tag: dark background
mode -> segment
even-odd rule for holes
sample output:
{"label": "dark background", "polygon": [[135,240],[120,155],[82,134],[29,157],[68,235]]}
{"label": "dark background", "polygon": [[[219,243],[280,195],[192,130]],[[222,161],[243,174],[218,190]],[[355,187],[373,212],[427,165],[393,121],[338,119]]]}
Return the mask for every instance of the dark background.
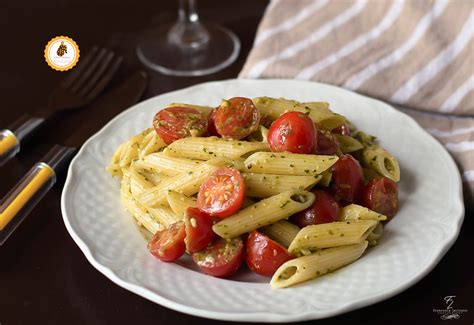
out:
{"label": "dark background", "polygon": [[[60,197],[65,175],[63,174],[56,185],[0,250],[0,324],[107,324],[131,322],[146,324],[186,324],[216,324],[220,322],[190,316],[167,309],[131,293],[114,284],[90,265],[65,229],[60,212]],[[53,71],[44,61],[43,54],[44,47],[51,38],[61,35],[72,37],[78,44],[83,54],[94,45],[106,45],[125,56],[126,60],[119,77],[124,77],[140,66],[134,54],[136,38],[140,31],[155,25],[172,21],[176,18],[177,1],[144,0],[140,1],[87,0],[17,1],[7,3],[3,0],[0,4],[0,38],[1,42],[0,61],[0,92],[2,101],[0,105],[0,128],[5,126],[23,113],[32,111],[37,107],[46,103],[47,96],[65,73]],[[366,308],[317,322],[323,324],[356,323],[375,324],[474,324],[474,286],[472,265],[474,242],[472,211],[470,206],[458,240],[432,272],[417,284],[397,296]],[[197,78],[167,77],[151,72],[149,85],[144,98],[206,81],[233,78],[237,76],[252,45],[257,26],[267,4],[264,0],[226,1],[198,0],[201,19],[224,25],[237,33],[243,45],[238,61],[228,68],[216,74]],[[103,110],[97,104],[86,108],[55,119],[35,140],[22,148],[21,154],[0,169],[0,197],[4,195],[53,144],[74,133],[79,138],[88,138],[119,112],[112,107]],[[431,309],[446,307],[442,298],[448,295],[457,295],[453,308],[470,310],[458,320],[442,321]]]}

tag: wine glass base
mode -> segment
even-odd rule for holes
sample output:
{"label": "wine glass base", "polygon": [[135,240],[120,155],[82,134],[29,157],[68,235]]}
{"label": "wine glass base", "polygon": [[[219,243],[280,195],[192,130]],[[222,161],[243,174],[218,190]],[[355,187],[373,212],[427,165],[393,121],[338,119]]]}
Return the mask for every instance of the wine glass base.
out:
{"label": "wine glass base", "polygon": [[147,67],[151,69],[167,75],[178,76],[201,76],[213,73],[221,70],[233,63],[238,56],[240,49],[240,42],[236,35],[231,31],[225,28],[214,25],[204,25],[209,34],[209,40],[206,45],[198,49],[189,49],[183,48],[169,42],[168,37],[168,32],[171,26],[166,26],[156,30],[151,31],[145,34],[138,45],[136,50],[139,60]]}

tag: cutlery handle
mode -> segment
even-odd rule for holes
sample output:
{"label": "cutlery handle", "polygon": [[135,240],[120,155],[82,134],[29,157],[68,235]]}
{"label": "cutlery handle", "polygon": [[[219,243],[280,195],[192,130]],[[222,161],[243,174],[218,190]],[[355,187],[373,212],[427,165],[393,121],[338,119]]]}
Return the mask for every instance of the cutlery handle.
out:
{"label": "cutlery handle", "polygon": [[56,181],[56,171],[61,168],[64,163],[71,157],[75,149],[73,148],[56,145],[43,158],[41,162],[35,164],[23,178],[5,197],[0,207],[0,245],[2,245],[29,213],[44,196],[54,184]]}
{"label": "cutlery handle", "polygon": [[25,114],[18,119],[7,129],[0,130],[0,167],[4,164],[10,159],[16,155],[20,150],[20,142],[29,135],[41,125],[46,119],[31,116],[27,114]]}

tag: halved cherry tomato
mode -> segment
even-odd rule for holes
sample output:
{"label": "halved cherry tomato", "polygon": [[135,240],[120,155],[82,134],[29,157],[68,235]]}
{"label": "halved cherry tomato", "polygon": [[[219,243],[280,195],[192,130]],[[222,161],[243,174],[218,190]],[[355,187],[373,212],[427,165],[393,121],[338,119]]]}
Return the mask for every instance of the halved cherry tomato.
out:
{"label": "halved cherry tomato", "polygon": [[350,136],[350,131],[348,126],[347,123],[343,123],[342,125],[338,127],[333,129],[332,132],[333,133]]}
{"label": "halved cherry tomato", "polygon": [[366,207],[372,210],[385,215],[390,219],[395,215],[399,208],[398,191],[397,184],[389,178],[383,177],[384,178],[373,179],[368,182],[363,191],[362,200],[362,204]]}
{"label": "halved cherry tomato", "polygon": [[332,178],[330,188],[331,192],[338,201],[342,201],[344,203],[349,203],[358,202],[360,199],[364,185],[363,171],[358,161],[349,154],[339,157],[339,160],[334,165],[332,169]]}
{"label": "halved cherry tomato", "polygon": [[194,207],[189,207],[187,210],[186,215],[184,220],[185,222],[186,237],[185,238],[186,250],[191,253],[199,251],[205,248],[209,244],[211,243],[214,237],[214,233],[212,229],[213,223],[209,215]]}
{"label": "halved cherry tomato", "polygon": [[317,130],[312,120],[305,114],[298,112],[288,112],[281,115],[277,120],[272,123],[268,133],[268,142],[271,150],[275,152],[282,152],[286,151],[294,153],[307,154],[311,154],[315,153],[317,142]]}
{"label": "halved cherry tomato", "polygon": [[317,145],[316,152],[317,154],[326,155],[333,155],[337,153],[339,146],[339,144],[337,140],[333,134],[328,130],[318,125],[317,130]]}
{"label": "halved cherry tomato", "polygon": [[263,276],[272,276],[281,265],[287,261],[293,258],[284,247],[267,236],[255,230],[248,235],[246,246],[246,263],[251,270],[256,273]]}
{"label": "halved cherry tomato", "polygon": [[183,255],[185,251],[185,243],[184,241],[186,233],[185,232],[185,226],[183,222],[178,222],[173,224],[168,228],[164,230],[156,232],[149,242],[147,246],[150,252],[156,257],[163,261],[169,262],[174,261]]}
{"label": "halved cherry tomato", "polygon": [[234,273],[239,268],[242,263],[243,257],[243,250],[244,246],[241,237],[237,237],[229,240],[221,238],[216,239],[212,244],[202,251],[192,254],[193,260],[204,273],[217,277],[227,277]]}
{"label": "halved cherry tomato", "polygon": [[205,116],[195,109],[187,107],[168,107],[158,112],[155,116],[153,121],[153,125],[158,135],[163,139],[165,143],[169,144],[179,139],[192,136],[202,136],[207,130],[207,120]]}
{"label": "halved cherry tomato", "polygon": [[339,208],[338,204],[332,195],[322,190],[314,190],[313,192],[315,195],[315,200],[312,205],[308,208],[290,217],[290,221],[302,228],[309,225],[313,225],[332,222],[336,221],[338,214]]}
{"label": "halved cherry tomato", "polygon": [[215,123],[217,131],[220,135],[226,138],[232,138],[238,140],[247,136],[258,129],[260,118],[260,113],[253,103],[251,99],[243,97],[235,97],[228,100],[224,100],[217,110],[215,118]]}
{"label": "halved cherry tomato", "polygon": [[217,110],[217,108],[214,108],[211,112],[208,117],[208,121],[207,134],[210,136],[220,136],[218,132],[217,131],[215,123],[215,118]]}
{"label": "halved cherry tomato", "polygon": [[207,213],[213,217],[224,218],[233,214],[239,210],[243,202],[245,194],[245,187],[244,180],[239,171],[234,168],[222,167],[207,178],[201,186],[198,194],[197,205],[199,209]]}

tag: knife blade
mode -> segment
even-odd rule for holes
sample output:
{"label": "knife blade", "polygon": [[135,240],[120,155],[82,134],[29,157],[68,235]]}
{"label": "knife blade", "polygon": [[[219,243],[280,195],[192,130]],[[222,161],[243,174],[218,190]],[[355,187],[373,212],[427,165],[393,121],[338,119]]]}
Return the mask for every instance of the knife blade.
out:
{"label": "knife blade", "polygon": [[[91,134],[90,129],[95,127],[94,123],[82,123],[81,127],[79,132],[74,132],[60,145],[53,146],[49,152],[37,163],[28,172],[0,202],[4,202],[0,205],[0,244],[1,246],[25,218],[56,182],[56,174],[66,166],[76,151]],[[97,109],[106,110],[114,109],[120,111],[129,107],[136,103],[142,96],[147,84],[147,74],[143,71],[137,71],[108,93],[104,95],[103,99],[95,105]]]}

